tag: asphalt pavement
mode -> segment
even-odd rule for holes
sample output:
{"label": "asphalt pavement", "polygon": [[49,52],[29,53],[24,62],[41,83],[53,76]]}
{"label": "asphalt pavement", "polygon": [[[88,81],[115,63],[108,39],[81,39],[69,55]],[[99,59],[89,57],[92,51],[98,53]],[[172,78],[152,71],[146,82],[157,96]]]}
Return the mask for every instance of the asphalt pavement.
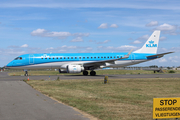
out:
{"label": "asphalt pavement", "polygon": [[[88,117],[90,116],[85,116],[81,113],[68,106],[57,102],[35,90],[30,86],[23,81],[24,80],[28,78],[25,76],[8,76],[7,72],[0,72],[0,120],[87,120],[92,119]],[[81,79],[104,79],[104,75],[91,76],[75,75],[54,75],[52,76],[29,76],[30,81],[31,80],[42,80],[40,79],[49,80],[56,80],[59,76],[60,80],[65,80],[74,79],[72,80]],[[180,78],[180,74],[140,74],[138,75],[108,75],[109,79],[113,79],[132,78]]]}
{"label": "asphalt pavement", "polygon": [[[33,76],[29,76],[30,81],[31,80],[56,80],[59,76],[60,80],[70,80],[74,79],[72,80],[83,79],[104,79],[105,75],[99,75],[93,76],[87,75],[89,76],[77,75],[69,75],[63,74],[65,75],[45,75]],[[108,79],[116,79],[133,78],[180,78],[180,74],[133,74],[135,75],[131,74],[126,74],[128,75],[106,75],[110,78]],[[7,72],[0,72],[0,81],[18,81],[26,80],[29,78],[25,76],[8,76]]]}
{"label": "asphalt pavement", "polygon": [[10,77],[5,73],[0,73],[0,120],[88,120],[90,119],[86,116],[85,116],[79,112],[68,106],[60,103],[46,96],[35,90],[30,86],[23,81],[18,80],[19,77]]}

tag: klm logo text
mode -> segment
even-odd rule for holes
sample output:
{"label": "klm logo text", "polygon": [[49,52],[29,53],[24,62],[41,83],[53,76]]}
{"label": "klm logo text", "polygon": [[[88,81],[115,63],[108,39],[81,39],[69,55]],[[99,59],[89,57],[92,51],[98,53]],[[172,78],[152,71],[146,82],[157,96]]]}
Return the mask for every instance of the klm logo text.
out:
{"label": "klm logo text", "polygon": [[157,44],[154,44],[154,41],[150,40],[152,41],[149,41],[149,44],[146,44],[146,47],[157,47]]}

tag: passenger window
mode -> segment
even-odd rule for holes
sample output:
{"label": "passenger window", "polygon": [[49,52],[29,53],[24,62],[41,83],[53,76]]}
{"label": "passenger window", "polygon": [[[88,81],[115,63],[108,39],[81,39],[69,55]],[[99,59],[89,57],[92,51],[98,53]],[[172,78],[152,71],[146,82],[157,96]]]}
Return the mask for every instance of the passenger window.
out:
{"label": "passenger window", "polygon": [[109,57],[112,58],[112,57],[113,56]]}
{"label": "passenger window", "polygon": [[99,56],[98,58],[100,58]]}
{"label": "passenger window", "polygon": [[105,56],[104,58],[106,58]]}
{"label": "passenger window", "polygon": [[101,58],[103,58],[102,56]]}
{"label": "passenger window", "polygon": [[70,58],[73,59],[73,57]]}
{"label": "passenger window", "polygon": [[96,58],[95,56],[94,58]]}
{"label": "passenger window", "polygon": [[85,59],[85,57],[82,58]]}
{"label": "passenger window", "polygon": [[66,57],[63,58],[66,59]]}
{"label": "passenger window", "polygon": [[41,59],[43,59],[42,57]]}
{"label": "passenger window", "polygon": [[77,59],[77,57],[74,58]]}
{"label": "passenger window", "polygon": [[49,59],[51,59],[50,56]]}
{"label": "passenger window", "polygon": [[78,58],[81,59],[81,57]]}
{"label": "passenger window", "polygon": [[54,60],[54,57],[53,58]]}
{"label": "passenger window", "polygon": [[62,57],[59,58],[62,59]]}
{"label": "passenger window", "polygon": [[108,56],[107,58],[109,58]]}
{"label": "passenger window", "polygon": [[69,59],[69,57],[66,58]]}
{"label": "passenger window", "polygon": [[45,59],[47,59],[46,57]]}
{"label": "passenger window", "polygon": [[92,56],[91,59],[93,58]]}
{"label": "passenger window", "polygon": [[114,58],[116,58],[115,55]]}
{"label": "passenger window", "polygon": [[89,57],[86,58],[89,59]]}
{"label": "passenger window", "polygon": [[57,58],[58,60],[58,57]]}
{"label": "passenger window", "polygon": [[116,57],[119,58],[119,56]]}

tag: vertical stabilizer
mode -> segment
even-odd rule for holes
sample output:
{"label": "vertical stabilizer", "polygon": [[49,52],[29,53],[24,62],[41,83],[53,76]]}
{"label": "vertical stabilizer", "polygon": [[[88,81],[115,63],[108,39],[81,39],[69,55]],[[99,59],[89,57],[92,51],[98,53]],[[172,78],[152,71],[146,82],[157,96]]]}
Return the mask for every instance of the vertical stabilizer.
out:
{"label": "vertical stabilizer", "polygon": [[139,49],[133,52],[134,53],[149,53],[156,54],[157,52],[158,45],[159,41],[160,31],[157,30],[153,32],[153,33],[146,42],[141,49]]}

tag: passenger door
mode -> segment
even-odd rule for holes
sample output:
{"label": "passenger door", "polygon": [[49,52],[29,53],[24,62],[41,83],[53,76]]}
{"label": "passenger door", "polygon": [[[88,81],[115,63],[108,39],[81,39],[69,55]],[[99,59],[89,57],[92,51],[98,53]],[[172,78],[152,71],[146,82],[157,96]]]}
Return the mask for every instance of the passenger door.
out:
{"label": "passenger door", "polygon": [[29,56],[29,64],[34,64],[34,56],[35,55],[31,54]]}

